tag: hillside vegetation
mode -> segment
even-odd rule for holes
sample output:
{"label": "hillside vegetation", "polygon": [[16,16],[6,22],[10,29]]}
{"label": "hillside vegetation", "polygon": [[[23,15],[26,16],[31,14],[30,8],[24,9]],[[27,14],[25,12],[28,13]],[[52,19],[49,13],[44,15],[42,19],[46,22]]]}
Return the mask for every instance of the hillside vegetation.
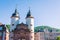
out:
{"label": "hillside vegetation", "polygon": [[35,30],[33,31],[38,32],[38,30],[44,30],[46,27],[49,31],[53,29],[57,31],[55,32],[60,32],[60,29],[53,28],[49,26],[38,26],[33,29]]}

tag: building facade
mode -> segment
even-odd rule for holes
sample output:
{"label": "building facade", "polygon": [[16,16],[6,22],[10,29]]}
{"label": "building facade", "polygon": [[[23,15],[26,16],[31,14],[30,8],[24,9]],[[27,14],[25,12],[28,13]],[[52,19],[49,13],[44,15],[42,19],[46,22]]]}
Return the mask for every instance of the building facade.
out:
{"label": "building facade", "polygon": [[43,30],[38,30],[40,31],[36,32],[34,37],[36,38],[33,40],[56,40],[57,37],[60,36],[60,32],[57,32],[52,29],[52,31],[48,31],[48,29],[44,29],[46,30],[41,31]]}
{"label": "building facade", "polygon": [[0,40],[9,40],[9,31],[8,33],[4,24],[0,23]]}

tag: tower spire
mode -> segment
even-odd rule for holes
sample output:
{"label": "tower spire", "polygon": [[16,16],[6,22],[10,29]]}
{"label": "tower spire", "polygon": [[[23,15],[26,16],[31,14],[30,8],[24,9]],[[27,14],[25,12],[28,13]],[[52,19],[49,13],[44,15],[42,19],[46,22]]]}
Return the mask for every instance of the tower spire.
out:
{"label": "tower spire", "polygon": [[16,5],[16,10],[17,8],[17,3]]}
{"label": "tower spire", "polygon": [[[30,7],[26,17],[26,24],[27,24],[29,29],[31,33],[30,34],[30,40],[34,40],[34,18],[31,14]],[[31,37],[32,37],[32,38],[31,39]]]}
{"label": "tower spire", "polygon": [[[17,10],[17,4],[14,12],[11,17],[11,24],[10,31],[14,30],[15,29],[17,24],[19,24],[19,18],[20,20],[19,14]],[[12,29],[12,27],[13,27],[13,28]]]}
{"label": "tower spire", "polygon": [[19,17],[19,12],[17,10],[17,3],[15,9],[15,10],[13,14],[12,13],[12,17]]}
{"label": "tower spire", "polygon": [[27,14],[26,18],[34,18],[31,14],[30,7],[29,10]]}

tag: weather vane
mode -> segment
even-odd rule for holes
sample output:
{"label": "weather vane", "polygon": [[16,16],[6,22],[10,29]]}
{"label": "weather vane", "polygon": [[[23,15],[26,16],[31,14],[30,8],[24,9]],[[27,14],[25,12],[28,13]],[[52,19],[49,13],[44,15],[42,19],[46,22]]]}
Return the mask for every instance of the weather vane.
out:
{"label": "weather vane", "polygon": [[16,8],[15,8],[16,10],[18,5],[16,3]]}

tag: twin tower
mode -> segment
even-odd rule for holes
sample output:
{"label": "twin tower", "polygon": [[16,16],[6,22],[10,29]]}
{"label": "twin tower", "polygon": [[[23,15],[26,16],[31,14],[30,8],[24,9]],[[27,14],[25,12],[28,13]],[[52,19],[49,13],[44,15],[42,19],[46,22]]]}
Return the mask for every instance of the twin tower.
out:
{"label": "twin tower", "polygon": [[[28,25],[28,29],[31,30],[31,35],[33,38],[30,40],[34,40],[34,17],[32,16],[30,10],[29,10],[26,17],[26,24]],[[10,32],[15,29],[17,24],[19,24],[19,18],[20,20],[19,14],[16,8],[15,11],[12,15],[11,18],[11,23]]]}

